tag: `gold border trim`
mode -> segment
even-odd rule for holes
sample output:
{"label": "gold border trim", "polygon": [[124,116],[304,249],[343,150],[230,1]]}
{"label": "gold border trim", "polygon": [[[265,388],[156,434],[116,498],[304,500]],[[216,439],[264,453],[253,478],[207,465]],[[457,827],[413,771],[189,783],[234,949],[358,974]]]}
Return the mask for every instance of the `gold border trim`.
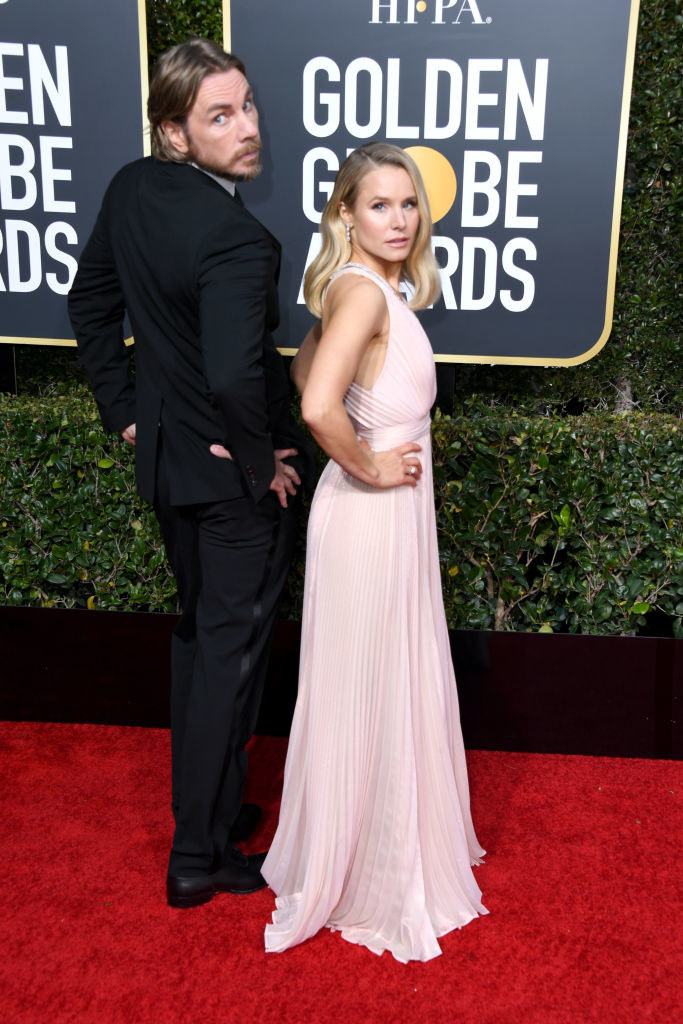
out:
{"label": "gold border trim", "polygon": [[[147,106],[149,82],[148,77],[148,55],[146,21],[146,0],[137,0],[138,10],[139,52],[140,59],[141,109],[141,131],[143,143],[143,152],[145,156],[150,155],[151,150],[149,133],[147,125]],[[75,348],[78,343],[73,339],[33,338],[0,336],[0,344],[10,344],[39,345],[57,347],[68,347]],[[129,345],[133,343],[133,338],[128,338],[125,343]]]}
{"label": "gold border trim", "polygon": [[[49,346],[56,347],[60,347],[77,348],[77,342],[73,339],[28,338],[6,337],[1,337],[0,343]],[[131,336],[123,340],[126,346],[130,346],[134,344],[134,338]]]}
{"label": "gold border trim", "polygon": [[222,17],[223,39],[223,48],[230,53],[231,47],[231,21],[230,0],[223,0],[222,5]]}
{"label": "gold border trim", "polygon": [[149,88],[149,75],[148,66],[149,62],[146,17],[146,0],[138,0],[138,15],[139,37],[140,64],[141,101],[142,105],[141,116],[141,124],[143,139],[143,148],[144,156],[149,156],[151,152],[151,141],[147,119],[147,107]]}

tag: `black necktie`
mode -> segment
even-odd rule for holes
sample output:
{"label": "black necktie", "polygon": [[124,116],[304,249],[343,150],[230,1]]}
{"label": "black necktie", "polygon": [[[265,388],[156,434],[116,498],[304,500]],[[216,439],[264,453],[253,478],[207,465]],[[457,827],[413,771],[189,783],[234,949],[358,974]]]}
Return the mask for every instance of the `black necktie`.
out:
{"label": "black necktie", "polygon": [[242,198],[236,188],[233,195],[233,196],[235,200],[239,205],[244,206],[244,204]]}

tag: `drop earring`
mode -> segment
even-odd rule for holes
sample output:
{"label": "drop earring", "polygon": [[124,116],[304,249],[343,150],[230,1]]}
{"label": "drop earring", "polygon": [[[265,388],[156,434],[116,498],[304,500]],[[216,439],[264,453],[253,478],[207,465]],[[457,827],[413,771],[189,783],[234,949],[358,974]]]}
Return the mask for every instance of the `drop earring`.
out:
{"label": "drop earring", "polygon": [[346,239],[347,243],[351,243],[351,230],[350,226],[347,222],[345,226],[346,230]]}

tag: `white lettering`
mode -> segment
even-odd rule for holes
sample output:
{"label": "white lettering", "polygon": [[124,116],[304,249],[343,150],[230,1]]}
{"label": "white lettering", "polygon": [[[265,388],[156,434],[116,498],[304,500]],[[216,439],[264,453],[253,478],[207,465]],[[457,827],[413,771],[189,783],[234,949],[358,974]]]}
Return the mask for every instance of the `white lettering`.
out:
{"label": "white lettering", "polygon": [[[515,58],[506,62],[498,58],[471,58],[465,68],[449,58],[427,58],[424,62],[424,124],[402,123],[401,101],[405,96],[405,58],[387,58],[386,66],[369,57],[355,58],[344,70],[329,58],[323,56],[310,59],[303,72],[303,121],[308,133],[317,138],[332,136],[340,128],[342,103],[345,126],[354,137],[365,139],[377,134],[392,139],[449,139],[463,129],[466,140],[512,140],[523,126],[534,139],[543,139],[547,94],[548,60],[537,60],[533,86],[526,80],[521,61]],[[499,77],[495,91],[484,91],[482,75],[501,75],[506,70],[505,80]],[[324,87],[343,80],[343,84],[333,91]],[[404,78],[404,96],[400,89],[402,71]],[[485,107],[495,108],[486,116]]]}
{"label": "white lettering", "polygon": [[[449,59],[429,58],[426,62],[424,131],[424,139],[446,139],[456,134],[460,126],[461,116],[463,78],[461,68],[456,62]],[[439,77],[442,73],[448,76],[450,83],[447,120],[444,125],[437,125],[437,114],[439,83]]]}
{"label": "white lettering", "polygon": [[[497,259],[497,250],[492,240],[485,237],[478,237],[466,236],[462,242],[462,265],[460,306],[461,310],[481,310],[491,306],[495,298]],[[477,252],[483,253],[484,259],[483,288],[480,297],[474,297],[475,265],[477,261]]]}
{"label": "white lettering", "polygon": [[322,246],[322,236],[320,232],[312,234],[308,252],[304,268],[304,272],[301,279],[300,287],[297,299],[297,304],[305,304],[303,293],[303,286],[306,271],[315,258],[321,250]]}
{"label": "white lettering", "polygon": [[[497,188],[502,176],[501,160],[494,154],[486,151],[468,151],[464,153],[462,180],[462,205],[461,223],[462,227],[485,227],[494,223],[498,215],[500,207],[500,199]],[[477,195],[485,196],[486,200],[486,208],[483,212],[475,213],[475,199]],[[488,166],[489,173],[487,179],[477,180],[477,165]]]}
{"label": "white lettering", "polygon": [[[314,223],[320,223],[323,208],[330,196],[334,186],[334,176],[339,167],[339,161],[334,152],[328,148],[318,147],[307,152],[304,158],[302,168],[302,209],[307,218]],[[316,185],[316,166],[318,162],[323,162],[331,176],[328,180],[320,182]],[[322,193],[324,197],[321,210],[315,206],[316,193]]]}
{"label": "white lettering", "polygon": [[67,244],[75,246],[78,242],[77,234],[73,226],[65,222],[53,222],[48,226],[45,236],[45,248],[47,253],[53,259],[67,268],[67,279],[61,283],[55,273],[46,273],[46,282],[52,291],[65,296],[69,291],[79,264],[74,256],[61,250],[57,246],[57,236],[62,235],[66,240]]}
{"label": "white lettering", "polygon": [[415,7],[417,0],[407,0],[406,11],[406,18],[403,24],[416,24],[415,11]]}
{"label": "white lettering", "polygon": [[372,16],[369,22],[375,24],[381,23],[382,19],[380,16],[381,9],[388,9],[389,13],[388,23],[397,23],[397,12],[398,0],[372,0]]}
{"label": "white lettering", "polygon": [[[28,292],[35,291],[41,283],[41,249],[40,236],[35,226],[29,222],[17,220],[6,220],[5,225],[6,255],[8,266],[8,291],[13,292]],[[28,272],[27,277],[22,277],[22,254],[20,250],[20,235],[24,235],[25,241],[21,246],[28,258],[25,268]]]}
{"label": "white lettering", "polygon": [[325,72],[329,82],[340,82],[341,78],[340,70],[337,64],[329,58],[323,56],[310,59],[303,70],[303,121],[306,131],[315,137],[326,137],[334,133],[340,125],[340,98],[338,94],[329,92],[319,94],[318,98],[322,106],[327,108],[328,116],[326,121],[321,124],[316,121],[316,76],[318,72]]}
{"label": "white lettering", "polygon": [[446,309],[457,309],[457,304],[450,278],[457,271],[459,263],[459,251],[456,242],[448,236],[432,236],[432,246],[435,256],[438,249],[446,252],[446,262],[442,267],[439,262],[439,272],[441,284],[443,301]]}
{"label": "white lettering", "polygon": [[533,301],[535,293],[535,282],[531,273],[517,266],[514,262],[514,254],[519,251],[523,252],[527,260],[536,261],[537,253],[535,246],[528,238],[513,238],[505,245],[502,255],[502,268],[510,277],[521,282],[523,286],[522,294],[519,299],[512,299],[512,293],[508,288],[500,291],[500,301],[504,308],[514,312],[521,312],[529,308]]}
{"label": "white lettering", "polygon": [[4,56],[22,56],[24,51],[22,43],[0,43],[0,122],[27,124],[29,120],[27,111],[7,110],[6,91],[12,90],[23,91],[23,79],[14,77],[5,77],[3,62]]}
{"label": "white lettering", "polygon": [[468,65],[467,90],[465,124],[465,134],[467,139],[499,139],[499,128],[494,126],[480,126],[478,122],[480,106],[494,106],[498,104],[498,93],[480,93],[480,76],[482,72],[501,72],[503,65],[502,59],[477,58],[469,60]]}
{"label": "white lettering", "polygon": [[460,18],[463,13],[470,13],[473,23],[482,25],[483,21],[476,0],[435,0],[435,16],[433,24],[444,24],[443,11],[458,6],[456,16],[451,23],[456,24],[460,24]]}
{"label": "white lettering", "polygon": [[443,11],[446,9],[452,8],[455,4],[457,0],[435,0],[435,10],[434,12],[435,16],[433,24],[444,24]]}
{"label": "white lettering", "polygon": [[483,24],[483,19],[480,13],[476,0],[462,0],[461,6],[453,23],[459,25],[461,16],[465,11],[471,14],[473,23],[478,24]]}
{"label": "white lettering", "polygon": [[72,149],[72,140],[68,138],[41,136],[40,142],[43,205],[45,212],[52,212],[75,213],[76,205],[74,201],[55,199],[54,187],[56,181],[72,181],[71,169],[55,168],[53,162],[53,149]]}
{"label": "white lettering", "polygon": [[387,117],[386,134],[387,138],[418,139],[420,135],[419,126],[401,126],[398,122],[398,114],[400,87],[400,58],[390,58],[387,62]]}
{"label": "white lettering", "polygon": [[[382,103],[383,81],[382,69],[376,61],[370,58],[358,57],[348,65],[345,76],[345,89],[344,118],[347,131],[356,138],[371,138],[380,132],[382,121]],[[358,119],[358,76],[362,73],[368,73],[370,82],[370,90],[368,119],[365,124],[361,124]]]}
{"label": "white lettering", "polygon": [[544,129],[546,105],[548,70],[549,62],[547,58],[538,58],[536,62],[533,99],[522,68],[521,60],[512,57],[508,62],[505,104],[504,127],[504,139],[513,141],[517,136],[517,115],[518,107],[522,108],[531,139],[538,141],[544,139]]}
{"label": "white lettering", "polygon": [[539,151],[532,152],[509,152],[508,157],[508,164],[505,203],[505,228],[538,228],[538,217],[532,216],[522,216],[518,214],[518,201],[520,196],[536,196],[538,192],[538,184],[520,183],[519,178],[520,167],[522,163],[541,163],[543,154]]}
{"label": "white lettering", "polygon": [[44,126],[45,122],[44,92],[48,96],[60,126],[71,126],[70,92],[67,47],[63,46],[55,46],[56,82],[51,74],[40,46],[33,44],[28,44],[29,75],[30,79],[33,123]]}
{"label": "white lettering", "polygon": [[[35,204],[37,196],[37,188],[35,176],[31,173],[35,165],[35,154],[31,143],[21,135],[0,135],[0,205],[3,210],[25,210],[30,208]],[[18,179],[22,181],[24,186],[23,195],[15,195],[13,185],[13,179]],[[12,163],[10,153],[12,149],[20,150],[23,158],[20,163]]]}

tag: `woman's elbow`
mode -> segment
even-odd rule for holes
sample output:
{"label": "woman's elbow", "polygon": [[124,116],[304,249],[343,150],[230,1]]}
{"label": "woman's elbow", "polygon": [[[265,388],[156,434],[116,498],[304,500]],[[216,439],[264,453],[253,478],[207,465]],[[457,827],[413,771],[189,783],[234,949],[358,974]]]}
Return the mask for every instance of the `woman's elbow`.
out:
{"label": "woman's elbow", "polygon": [[301,414],[304,421],[311,431],[315,432],[323,424],[329,413],[325,403],[304,391],[301,403]]}

